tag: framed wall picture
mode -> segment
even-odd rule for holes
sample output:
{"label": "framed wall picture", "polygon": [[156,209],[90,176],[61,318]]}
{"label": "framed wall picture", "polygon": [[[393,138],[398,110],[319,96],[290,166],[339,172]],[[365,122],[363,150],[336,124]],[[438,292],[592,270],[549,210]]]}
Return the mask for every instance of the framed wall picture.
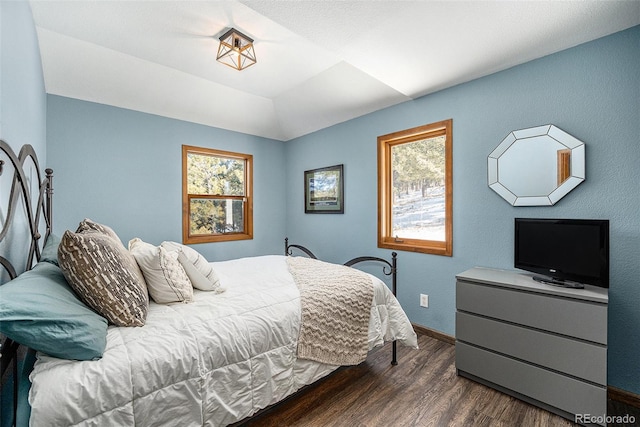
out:
{"label": "framed wall picture", "polygon": [[305,213],[327,213],[344,214],[344,185],[343,164],[317,169],[304,171]]}

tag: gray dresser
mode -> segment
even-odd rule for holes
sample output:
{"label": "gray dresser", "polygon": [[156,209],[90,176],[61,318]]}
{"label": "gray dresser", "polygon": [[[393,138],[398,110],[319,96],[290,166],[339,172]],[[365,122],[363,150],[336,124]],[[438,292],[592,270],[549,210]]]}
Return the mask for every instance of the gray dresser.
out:
{"label": "gray dresser", "polygon": [[583,289],[567,289],[535,282],[528,273],[475,267],[456,276],[456,367],[458,374],[482,383],[575,421],[575,415],[605,416],[607,407],[607,319],[608,289],[588,286]]}

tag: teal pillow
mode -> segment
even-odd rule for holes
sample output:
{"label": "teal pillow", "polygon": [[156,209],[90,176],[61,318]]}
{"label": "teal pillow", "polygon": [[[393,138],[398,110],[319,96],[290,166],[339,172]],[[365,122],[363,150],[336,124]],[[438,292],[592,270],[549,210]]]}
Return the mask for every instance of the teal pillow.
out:
{"label": "teal pillow", "polygon": [[40,262],[33,269],[22,274],[12,281],[0,286],[0,332],[13,340],[33,349],[58,358],[81,360],[90,360],[102,357],[106,345],[107,321],[82,303],[67,283],[60,268],[50,262]]}
{"label": "teal pillow", "polygon": [[59,267],[58,258],[58,247],[60,243],[61,239],[56,235],[50,234],[45,244],[41,254],[40,261],[45,262],[49,262]]}

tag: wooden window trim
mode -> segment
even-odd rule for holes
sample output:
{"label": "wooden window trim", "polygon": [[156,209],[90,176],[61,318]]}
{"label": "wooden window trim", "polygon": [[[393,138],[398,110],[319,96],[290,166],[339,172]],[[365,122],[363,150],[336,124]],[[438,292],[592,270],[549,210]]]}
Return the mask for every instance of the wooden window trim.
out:
{"label": "wooden window trim", "polygon": [[[182,218],[183,244],[192,244],[253,239],[253,155],[213,149],[193,146],[182,145]],[[189,194],[187,190],[187,153],[193,153],[244,160],[245,164],[245,196],[200,195]],[[234,199],[245,200],[244,223],[244,232],[240,232],[210,235],[193,235],[189,234],[190,202],[191,198],[222,199]]]}
{"label": "wooden window trim", "polygon": [[[453,236],[453,168],[452,156],[453,152],[452,119],[446,120],[389,134],[378,137],[378,247],[382,248],[448,256],[452,256]],[[445,241],[424,240],[416,239],[397,239],[391,235],[392,207],[392,195],[391,150],[393,146],[400,144],[433,137],[446,135],[445,142]]]}

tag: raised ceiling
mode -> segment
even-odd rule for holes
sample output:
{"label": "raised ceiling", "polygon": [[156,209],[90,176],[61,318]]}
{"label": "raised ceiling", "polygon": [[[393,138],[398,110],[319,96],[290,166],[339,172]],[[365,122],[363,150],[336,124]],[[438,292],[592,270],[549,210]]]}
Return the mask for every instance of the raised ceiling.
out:
{"label": "raised ceiling", "polygon": [[[286,141],[347,120],[501,70],[640,24],[640,1],[222,1],[74,1],[30,1],[37,30],[47,93],[105,104],[274,139]],[[215,61],[219,36],[233,26],[254,39],[258,64],[239,72]]]}

